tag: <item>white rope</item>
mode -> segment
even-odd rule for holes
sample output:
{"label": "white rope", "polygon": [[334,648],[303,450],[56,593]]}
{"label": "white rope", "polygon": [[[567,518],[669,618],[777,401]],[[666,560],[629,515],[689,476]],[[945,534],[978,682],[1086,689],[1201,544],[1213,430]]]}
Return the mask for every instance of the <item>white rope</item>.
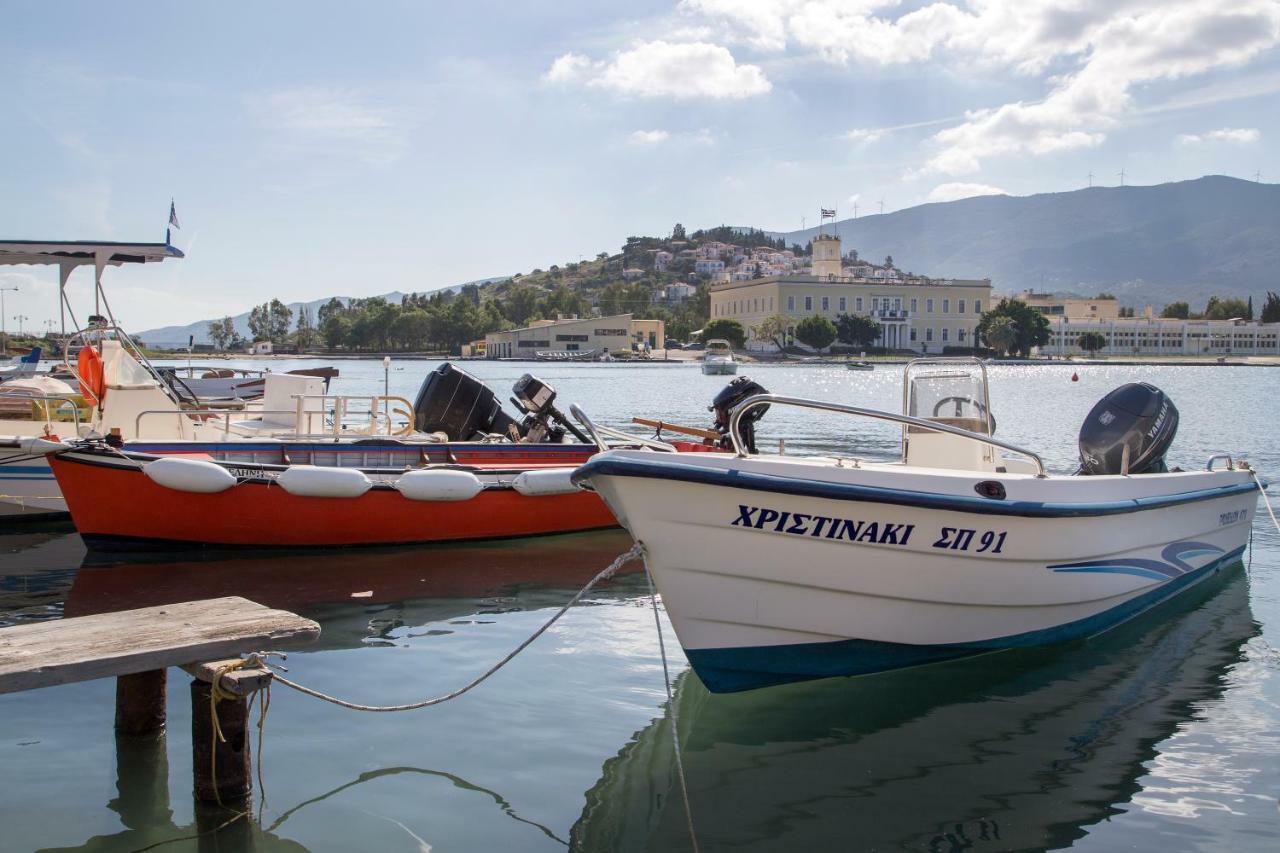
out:
{"label": "white rope", "polygon": [[643,547],[637,543],[594,577],[575,595],[548,620],[511,652],[471,682],[449,693],[417,702],[397,705],[382,706],[368,705],[347,701],[304,686],[280,675],[276,667],[272,667],[273,680],[309,696],[352,710],[382,713],[414,710],[440,704],[463,695],[486,680],[506,665],[545,632],[598,583],[609,578],[624,565],[643,554]]}
{"label": "white rope", "polygon": [[646,560],[645,565],[645,573],[649,588],[662,662],[665,688],[672,721],[671,731],[676,765],[690,839],[694,853],[700,853],[695,831],[678,733],[678,717],[669,674],[667,658],[655,587]]}
{"label": "white rope", "polygon": [[1278,532],[1280,532],[1280,520],[1278,522],[1264,487],[1256,471],[1251,469],[1250,474],[1257,485],[1265,507],[1272,521]]}

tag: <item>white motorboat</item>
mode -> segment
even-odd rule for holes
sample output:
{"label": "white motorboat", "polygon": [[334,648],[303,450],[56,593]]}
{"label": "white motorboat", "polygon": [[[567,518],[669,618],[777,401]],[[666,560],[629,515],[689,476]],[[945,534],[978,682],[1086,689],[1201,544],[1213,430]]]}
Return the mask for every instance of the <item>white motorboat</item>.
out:
{"label": "white motorboat", "polygon": [[845,365],[848,370],[863,371],[870,371],[874,370],[874,364],[867,361],[848,361]]}
{"label": "white motorboat", "polygon": [[713,339],[707,342],[704,359],[702,365],[702,372],[706,375],[731,375],[737,372],[738,364],[734,359],[730,343],[722,339]]}
{"label": "white motorboat", "polygon": [[[1177,426],[1177,410],[1159,389],[1138,382],[1115,390],[1094,407],[1080,432],[1081,472],[1050,475],[1037,455],[995,438],[983,364],[973,359],[919,359],[904,373],[904,415],[769,394],[748,396],[733,409],[729,431],[737,455],[614,451],[598,454],[575,473],[575,481],[599,492],[618,518],[646,548],[648,564],[690,663],[711,691],[726,692],[812,678],[870,673],[1015,647],[1055,644],[1100,634],[1238,562],[1248,540],[1262,482],[1227,456],[1213,456],[1203,471],[1167,471],[1163,459]],[[756,456],[750,426],[769,405],[793,405],[880,419],[902,425],[901,456],[894,462],[853,459]]]}

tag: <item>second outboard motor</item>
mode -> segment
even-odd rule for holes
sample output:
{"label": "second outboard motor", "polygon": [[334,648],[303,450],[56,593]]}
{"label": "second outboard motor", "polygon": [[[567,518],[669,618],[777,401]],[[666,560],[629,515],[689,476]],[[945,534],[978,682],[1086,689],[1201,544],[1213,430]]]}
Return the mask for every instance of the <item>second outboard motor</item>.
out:
{"label": "second outboard motor", "polygon": [[[748,398],[756,395],[769,393],[765,388],[747,376],[739,376],[729,383],[716,395],[709,410],[715,413],[715,429],[721,433],[720,448],[727,450],[733,450],[732,443],[728,435],[730,415],[734,407]],[[740,421],[740,430],[743,443],[748,452],[756,453],[754,430],[754,424],[762,418],[770,406],[766,404],[754,408],[745,414]]]}
{"label": "second outboard motor", "polygon": [[1086,418],[1079,435],[1081,466],[1080,473],[1087,475],[1160,473],[1167,470],[1164,457],[1176,433],[1179,417],[1177,409],[1161,389],[1146,383],[1130,383],[1111,391],[1097,403]]}

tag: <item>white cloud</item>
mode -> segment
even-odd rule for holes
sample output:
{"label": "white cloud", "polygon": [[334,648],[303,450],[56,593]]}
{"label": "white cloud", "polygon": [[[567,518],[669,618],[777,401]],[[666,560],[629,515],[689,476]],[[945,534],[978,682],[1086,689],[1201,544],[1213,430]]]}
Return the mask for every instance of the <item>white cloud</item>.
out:
{"label": "white cloud", "polygon": [[850,205],[853,205],[859,202],[861,196],[860,193],[854,193],[847,198],[846,203]]}
{"label": "white cloud", "polygon": [[388,112],[367,104],[359,94],[350,90],[315,87],[300,87],[254,96],[248,99],[248,109],[260,125],[270,133],[269,143],[283,153],[290,154],[300,150],[355,159],[370,165],[387,165],[400,159],[408,148],[407,136]]}
{"label": "white cloud", "polygon": [[1180,143],[1186,145],[1195,145],[1207,142],[1223,142],[1237,144],[1250,144],[1258,142],[1261,137],[1260,130],[1253,128],[1223,128],[1202,134],[1182,134],[1177,138]]}
{"label": "white cloud", "polygon": [[668,131],[659,129],[657,130],[637,130],[630,135],[630,140],[633,144],[644,145],[653,145],[662,143],[670,139],[671,135]]}
{"label": "white cloud", "polygon": [[951,182],[938,185],[928,194],[928,202],[943,202],[978,196],[993,195],[1007,195],[1006,191],[1001,188],[979,183]]}
{"label": "white cloud", "polygon": [[639,97],[662,97],[678,99],[740,99],[768,93],[772,87],[760,66],[738,63],[726,47],[706,42],[674,43],[660,40],[638,43],[603,62],[572,53],[564,54],[553,62],[544,79],[553,83],[584,83],[588,86]]}
{"label": "white cloud", "polygon": [[858,144],[871,144],[881,139],[887,132],[883,129],[875,129],[859,128],[847,131],[843,136],[845,139]]}
{"label": "white cloud", "polygon": [[1142,84],[1185,78],[1214,69],[1240,65],[1280,43],[1280,1],[1263,0],[1105,0],[938,0],[902,14],[899,0],[681,0],[685,15],[720,25],[725,43],[742,42],[762,51],[787,51],[835,64],[896,65],[934,60],[958,69],[1003,68],[1044,79],[1046,92],[1038,101],[1021,101],[967,114],[960,125],[940,132],[931,139],[936,151],[917,174],[961,175],[976,172],[988,156],[1037,155],[1099,145],[1109,132],[1137,112],[1132,100]]}

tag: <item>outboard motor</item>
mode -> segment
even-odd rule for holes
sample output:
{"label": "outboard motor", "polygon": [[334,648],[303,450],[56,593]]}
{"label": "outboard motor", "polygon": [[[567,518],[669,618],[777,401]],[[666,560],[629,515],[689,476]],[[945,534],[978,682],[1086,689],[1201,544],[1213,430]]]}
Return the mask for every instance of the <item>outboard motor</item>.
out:
{"label": "outboard motor", "polygon": [[532,375],[526,373],[514,384],[512,402],[517,408],[525,412],[526,416],[520,427],[528,442],[561,442],[567,430],[583,442],[589,442],[587,436],[575,427],[554,405],[556,393],[552,386]]}
{"label": "outboard motor", "polygon": [[[714,427],[722,436],[719,443],[721,448],[727,450],[733,449],[729,433],[729,421],[732,410],[739,404],[750,397],[769,393],[765,388],[747,376],[739,376],[729,383],[716,395],[709,410],[715,413],[715,422]],[[754,408],[743,416],[739,423],[743,443],[748,452],[756,453],[754,430],[754,424],[762,418],[770,406],[766,404]]]}
{"label": "outboard motor", "polygon": [[1147,383],[1130,383],[1111,391],[1097,403],[1086,418],[1079,435],[1081,466],[1079,473],[1089,475],[1161,473],[1167,470],[1164,457],[1176,433],[1179,417],[1176,407],[1163,391]]}
{"label": "outboard motor", "polygon": [[518,441],[523,435],[518,423],[505,412],[495,393],[481,381],[446,361],[428,375],[419,390],[414,405],[415,429],[422,432],[441,432],[451,441],[468,441],[496,433]]}

